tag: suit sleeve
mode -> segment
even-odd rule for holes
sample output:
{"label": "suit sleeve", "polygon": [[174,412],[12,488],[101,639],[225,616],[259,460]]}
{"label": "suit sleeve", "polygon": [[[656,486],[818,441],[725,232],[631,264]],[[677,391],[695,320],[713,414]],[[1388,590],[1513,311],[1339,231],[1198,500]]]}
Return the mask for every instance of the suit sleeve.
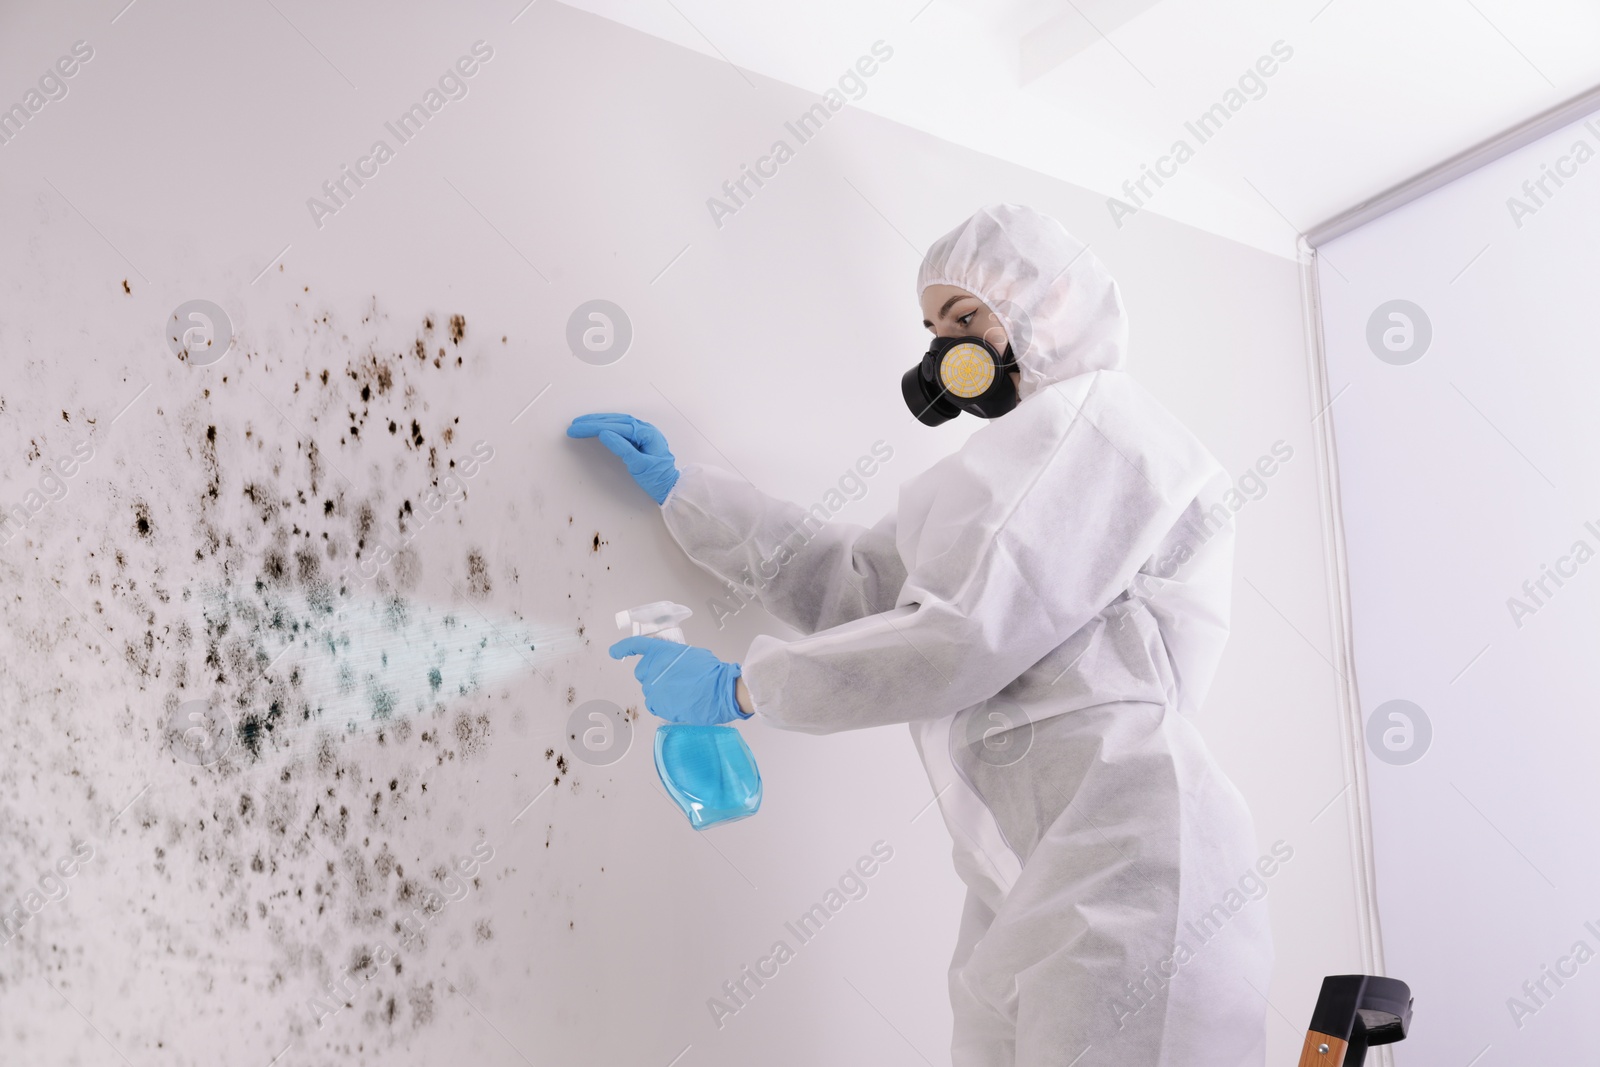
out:
{"label": "suit sleeve", "polygon": [[755,597],[773,616],[807,635],[892,608],[907,575],[896,546],[893,512],[870,528],[830,519],[827,509],[819,504],[809,510],[764,494],[740,478],[713,466],[687,463],[661,508],[669,532],[690,558],[713,575],[738,587],[744,598]]}
{"label": "suit sleeve", "polygon": [[1208,470],[1207,457],[1180,426],[1168,427],[1115,380],[1103,384],[1101,371],[1086,381],[1042,392],[1035,403],[990,424],[918,482],[931,494],[916,551],[895,607],[793,641],[757,636],[742,664],[757,713],[783,728],[819,733],[944,717],[992,697],[1078,630],[1126,588],[1195,495]]}

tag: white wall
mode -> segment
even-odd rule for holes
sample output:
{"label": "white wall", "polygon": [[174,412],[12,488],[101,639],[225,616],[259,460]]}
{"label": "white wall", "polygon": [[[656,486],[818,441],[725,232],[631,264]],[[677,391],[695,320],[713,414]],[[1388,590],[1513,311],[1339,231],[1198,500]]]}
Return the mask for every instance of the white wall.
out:
{"label": "white wall", "polygon": [[[1133,317],[1134,371],[1240,475],[1283,439],[1296,453],[1241,514],[1233,641],[1201,725],[1254,808],[1262,849],[1283,838],[1296,854],[1269,885],[1280,963],[1271,996],[1274,1058],[1292,1056],[1322,974],[1357,969],[1349,849],[1338,804],[1312,822],[1342,786],[1295,265],[1151,216],[1114,232],[1098,197],[853,111],[838,116],[719,230],[704,201],[771,145],[813,98],[553,3],[411,14],[266,6],[227,16],[194,2],[85,17],[54,10],[6,14],[3,70],[40,72],[82,38],[95,55],[0,154],[6,253],[0,264],[0,503],[22,502],[47,464],[92,434],[94,456],[0,553],[5,596],[0,697],[0,900],[19,898],[79,841],[95,854],[0,952],[0,1048],[31,1062],[103,1062],[110,1046],[137,1063],[282,1063],[596,1060],[687,1063],[948,1062],[944,979],[961,893],[913,746],[901,728],[815,738],[747,726],[768,786],[761,815],[703,836],[692,833],[655,785],[647,715],[627,757],[613,767],[552,769],[573,706],[602,698],[643,710],[629,668],[606,657],[614,610],[661,597],[696,606],[688,636],[736,659],[756,632],[785,632],[753,607],[718,633],[703,605],[717,586],[681,556],[642,495],[598,444],[564,438],[573,414],[621,409],[657,423],[682,458],[731,465],[764,489],[809,505],[881,437],[895,456],[839,518],[868,523],[893,506],[898,484],[956,446],[972,424],[930,430],[910,422],[896,380],[925,346],[912,286],[922,249],[984,201],[1020,200],[1057,214],[1119,277]],[[495,455],[372,588],[334,601],[337,655],[251,628],[250,603],[307,620],[316,582],[299,578],[289,545],[310,543],[327,571],[357,537],[361,505],[390,517],[444,466],[484,440]],[[394,936],[403,890],[483,840],[495,851],[476,884],[320,1029],[304,1002],[376,938]],[[239,747],[213,768],[174,762],[158,736],[168,705],[200,695],[236,702],[246,717],[282,692],[320,711],[330,734],[276,727],[256,758]],[[720,1031],[705,1004],[879,839],[895,853],[857,900]],[[315,227],[305,203],[480,38],[494,57],[344,208]],[[183,365],[164,346],[166,317],[194,298],[214,299],[233,317],[237,346],[213,367]],[[594,368],[565,349],[568,315],[596,296],[623,306],[636,331],[625,359]],[[335,729],[387,699],[413,727]],[[206,668],[206,605],[231,624]],[[556,633],[573,647],[549,660],[521,650]],[[277,548],[290,577],[255,588]],[[348,693],[321,679],[358,660]],[[232,578],[232,608],[206,600]]]}
{"label": "white wall", "polygon": [[[1600,546],[1594,438],[1594,279],[1600,268],[1600,121],[1592,117],[1558,130],[1324,246],[1320,271],[1332,412],[1336,429],[1361,715],[1390,741],[1368,736],[1376,881],[1388,972],[1412,984],[1419,1016],[1414,1038],[1396,1050],[1399,1063],[1467,1061],[1491,1047],[1499,1062],[1579,1062],[1586,1055],[1600,994],[1589,960],[1600,950],[1600,920],[1590,888],[1600,876],[1593,840],[1595,584],[1593,558]],[[1369,344],[1370,321],[1382,331],[1409,323],[1411,335],[1392,338],[1400,352]]]}

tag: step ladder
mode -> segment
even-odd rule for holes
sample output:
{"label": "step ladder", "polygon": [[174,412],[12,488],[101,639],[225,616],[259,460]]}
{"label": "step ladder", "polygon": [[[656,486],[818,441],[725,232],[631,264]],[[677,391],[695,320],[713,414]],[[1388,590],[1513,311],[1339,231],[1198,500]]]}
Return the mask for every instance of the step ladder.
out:
{"label": "step ladder", "polygon": [[1408,986],[1398,979],[1368,975],[1331,975],[1324,978],[1302,1049],[1298,1067],[1361,1067],[1369,1046],[1398,1042],[1407,1036],[1412,1014],[1412,997]]}

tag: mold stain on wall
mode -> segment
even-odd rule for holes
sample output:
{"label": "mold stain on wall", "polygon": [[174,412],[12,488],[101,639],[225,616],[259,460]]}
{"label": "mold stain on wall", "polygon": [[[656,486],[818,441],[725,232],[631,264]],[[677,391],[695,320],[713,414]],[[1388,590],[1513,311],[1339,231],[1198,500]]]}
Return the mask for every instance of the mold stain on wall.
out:
{"label": "mold stain on wall", "polygon": [[[467,429],[484,421],[452,405],[480,387],[472,334],[463,315],[418,315],[407,328],[371,304],[346,325],[333,310],[313,310],[307,290],[205,372],[174,360],[160,369],[125,424],[111,425],[107,413],[66,410],[46,428],[0,396],[0,432],[9,455],[28,456],[24,482],[83,437],[97,444],[66,496],[32,518],[0,551],[6,670],[0,696],[11,710],[0,767],[0,814],[17,867],[0,875],[0,909],[25,893],[32,871],[84,840],[119,872],[95,891],[122,911],[48,933],[39,918],[0,950],[0,996],[33,974],[83,972],[103,927],[131,958],[159,958],[168,996],[224,1012],[223,986],[251,1002],[240,1036],[272,1054],[286,1041],[349,1062],[382,1062],[380,1051],[439,1020],[449,974],[466,990],[504,964],[491,907],[514,870],[511,812],[482,813],[469,802],[491,751],[530,703],[562,716],[576,695],[554,667],[585,640],[568,593],[575,571],[526,576],[463,531],[489,479],[508,476],[514,438]],[[219,759],[183,760],[173,717],[197,701],[226,712],[233,738]],[[186,1020],[180,1012],[125,1038],[152,1062],[177,1062]],[[528,743],[528,776],[579,786],[567,759]],[[535,593],[569,617],[528,621],[511,606]],[[495,855],[464,878],[462,863],[487,846]],[[1,393],[43,393],[37,383],[12,381]],[[580,549],[590,557],[607,544],[598,532]],[[492,530],[496,516],[475,515],[470,530]],[[375,945],[396,950],[380,966]],[[319,1017],[315,1000],[341,1009]]]}

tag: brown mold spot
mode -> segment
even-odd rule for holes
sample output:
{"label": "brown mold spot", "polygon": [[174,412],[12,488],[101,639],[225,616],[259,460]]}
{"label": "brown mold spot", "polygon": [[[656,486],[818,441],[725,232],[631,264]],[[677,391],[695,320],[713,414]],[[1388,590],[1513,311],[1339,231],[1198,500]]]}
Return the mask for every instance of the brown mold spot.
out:
{"label": "brown mold spot", "polygon": [[492,587],[485,559],[481,551],[474,549],[469,551],[466,561],[469,594],[480,599],[488,595]]}
{"label": "brown mold spot", "polygon": [[463,712],[457,716],[453,724],[453,730],[463,758],[475,756],[486,747],[491,733],[489,717],[485,714],[479,714],[474,718]]}

